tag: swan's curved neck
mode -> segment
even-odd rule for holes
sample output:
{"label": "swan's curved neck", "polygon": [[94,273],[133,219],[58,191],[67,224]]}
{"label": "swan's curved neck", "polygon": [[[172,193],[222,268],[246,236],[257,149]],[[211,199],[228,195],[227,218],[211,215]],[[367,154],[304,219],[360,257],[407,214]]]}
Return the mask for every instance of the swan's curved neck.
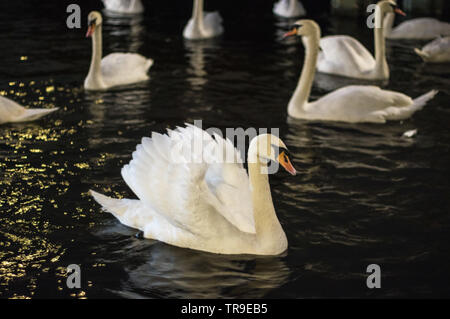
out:
{"label": "swan's curved neck", "polygon": [[[252,199],[256,232],[257,239],[267,239],[262,241],[267,244],[281,245],[288,241],[276,215],[272,199],[267,171],[267,164],[261,162],[257,156],[251,156],[257,153],[250,148],[249,151],[249,162],[248,166],[250,183],[252,188]],[[251,158],[257,158],[256,160],[250,161]]]}
{"label": "swan's curved neck", "polygon": [[192,17],[195,27],[199,27],[197,28],[203,27],[203,1],[205,0],[194,0],[193,12]]}
{"label": "swan's curved neck", "polygon": [[102,53],[102,26],[98,25],[95,29],[94,33],[92,36],[92,54],[90,67],[89,72],[87,78],[88,81],[94,82],[99,85],[102,83],[101,67]]}
{"label": "swan's curved neck", "polygon": [[390,12],[386,14],[383,20],[383,24],[384,34],[385,37],[389,35],[391,33],[394,23],[395,17],[395,13]]}
{"label": "swan's curved neck", "polygon": [[378,77],[389,78],[389,68],[387,63],[386,54],[386,49],[384,31],[383,24],[385,14],[378,5],[376,8],[374,35],[375,47],[375,55],[376,65],[374,71]]}
{"label": "swan's curved neck", "polygon": [[315,73],[319,49],[320,34],[320,30],[316,29],[314,33],[303,37],[303,42],[305,46],[305,57],[302,72],[298,84],[292,97],[289,103],[289,113],[301,112],[304,108],[308,101],[310,95]]}

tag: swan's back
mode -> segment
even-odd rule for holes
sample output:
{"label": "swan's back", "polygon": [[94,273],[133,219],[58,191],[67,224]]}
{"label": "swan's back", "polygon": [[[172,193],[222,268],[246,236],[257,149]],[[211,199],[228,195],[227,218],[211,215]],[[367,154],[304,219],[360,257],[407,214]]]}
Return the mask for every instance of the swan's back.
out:
{"label": "swan's back", "polygon": [[384,90],[376,86],[365,86],[355,85],[341,88],[326,95],[316,101],[309,104],[307,110],[316,118],[340,121],[353,122],[360,122],[365,121],[375,112],[383,110],[390,107],[406,107],[413,104],[413,100],[409,97],[399,92]]}
{"label": "swan's back", "polygon": [[134,14],[141,13],[145,10],[140,0],[102,0],[106,9],[109,11],[114,12],[121,13]]}
{"label": "swan's back", "polygon": [[397,38],[408,39],[432,39],[438,36],[450,36],[450,23],[443,22],[433,18],[418,18],[403,22],[393,29],[387,37],[393,39]]}
{"label": "swan's back", "polygon": [[420,55],[425,61],[436,62],[446,62],[450,61],[450,37],[446,37],[444,38],[438,38],[423,47],[423,49],[421,50],[416,49],[416,53]]}
{"label": "swan's back", "polygon": [[131,53],[112,53],[103,58],[101,62],[101,71],[103,80],[109,88],[111,86],[124,85],[147,80],[149,78],[147,72],[153,63],[153,59],[148,59],[139,54]]}
{"label": "swan's back", "polygon": [[275,3],[273,9],[273,13],[277,14],[279,16],[290,18],[303,16],[306,15],[306,11],[303,6],[301,2],[297,0],[294,1],[294,5],[290,8],[290,0],[279,0],[279,1]]}
{"label": "swan's back", "polygon": [[223,28],[222,24],[223,20],[219,13],[220,12],[214,11],[216,12],[208,12],[204,14],[204,27],[206,32],[211,36],[217,36],[223,33]]}
{"label": "swan's back", "polygon": [[357,40],[349,36],[327,36],[320,39],[320,46],[322,50],[319,56],[318,67],[318,71],[326,73],[335,73],[350,76],[357,76],[365,72],[375,69],[375,60],[370,52]]}

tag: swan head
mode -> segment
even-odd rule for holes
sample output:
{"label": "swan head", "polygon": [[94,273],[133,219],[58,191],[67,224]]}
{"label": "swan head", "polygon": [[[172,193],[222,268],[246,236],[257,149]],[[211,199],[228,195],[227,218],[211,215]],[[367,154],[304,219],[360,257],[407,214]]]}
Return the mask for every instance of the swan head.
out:
{"label": "swan head", "polygon": [[395,0],[382,0],[377,3],[377,5],[381,10],[382,12],[387,13],[394,13],[394,12],[401,15],[406,16],[406,12],[405,14],[398,6]]}
{"label": "swan head", "polygon": [[286,171],[293,175],[296,175],[296,171],[291,162],[289,152],[286,146],[281,139],[273,135],[269,134],[262,134],[257,136],[251,141],[249,149],[249,162],[255,163],[258,161],[266,164],[272,161],[279,163]]}
{"label": "swan head", "polygon": [[91,37],[94,32],[96,28],[102,24],[102,17],[99,11],[93,11],[89,13],[88,18],[88,29],[86,35],[86,37]]}
{"label": "swan head", "polygon": [[314,35],[319,37],[320,39],[320,27],[315,21],[306,19],[302,19],[295,22],[292,30],[284,34],[284,38],[291,36],[297,35],[298,36],[304,36],[306,37]]}

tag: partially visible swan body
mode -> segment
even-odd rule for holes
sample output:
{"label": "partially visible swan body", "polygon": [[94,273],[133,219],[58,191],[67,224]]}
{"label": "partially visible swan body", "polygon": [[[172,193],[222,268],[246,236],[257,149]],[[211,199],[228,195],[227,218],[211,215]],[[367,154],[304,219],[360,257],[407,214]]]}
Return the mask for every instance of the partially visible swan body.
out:
{"label": "partially visible swan body", "polygon": [[27,109],[15,102],[7,98],[0,95],[0,124],[19,122],[27,122],[36,120],[48,114],[58,110],[58,108],[42,109],[38,108],[38,109],[35,108]]}
{"label": "partially visible swan body", "polygon": [[450,36],[450,23],[443,22],[438,20],[434,18],[422,18],[412,19],[404,22],[393,28],[395,18],[395,14],[389,13],[384,21],[384,33],[386,38],[391,39],[407,39],[426,40],[430,40],[440,36]]}
{"label": "partially visible swan body", "polygon": [[249,176],[242,165],[240,154],[230,141],[216,135],[211,135],[197,127],[189,125],[186,127],[169,130],[167,136],[152,132],[152,138],[144,137],[133,154],[131,162],[122,168],[122,177],[139,199],[113,199],[90,190],[95,200],[125,225],[143,231],[145,238],[155,239],[175,246],[222,254],[245,254],[278,255],[287,249],[287,239],[274,210],[267,171],[269,162],[280,164],[294,176],[296,172],[287,155],[285,145],[279,138],[269,134],[263,134],[253,138],[248,149]]}
{"label": "partially visible swan body", "polygon": [[450,62],[450,37],[446,37],[442,38],[438,38],[431,42],[426,45],[421,49],[416,48],[415,51],[425,62],[434,63],[441,63]]}
{"label": "partially visible swan body", "polygon": [[303,68],[299,82],[288,106],[288,114],[294,118],[309,120],[317,120],[338,121],[356,123],[360,122],[383,123],[389,120],[403,120],[408,118],[423,107],[438,92],[434,90],[414,100],[408,96],[398,92],[383,90],[375,86],[346,86],[330,93],[313,102],[308,102],[313,82],[319,49],[320,28],[313,20],[298,20],[294,29],[286,34],[286,36],[295,35],[303,36],[303,42],[306,48],[306,54]]}
{"label": "partially visible swan body", "polygon": [[273,13],[279,16],[287,18],[291,18],[300,17],[306,15],[306,11],[303,6],[301,2],[297,0],[279,0],[279,1],[275,3],[273,9]]}
{"label": "partially visible swan body", "polygon": [[388,80],[390,75],[386,56],[385,39],[384,39],[382,26],[384,16],[388,12],[394,12],[395,9],[399,14],[404,14],[400,9],[396,8],[395,2],[391,0],[389,1],[381,1],[377,3],[375,14],[375,25],[380,27],[374,27],[375,57],[357,40],[349,36],[331,36],[323,37],[320,41],[320,46],[322,50],[319,54],[317,65],[318,71],[323,73],[332,74],[353,78],[372,80]]}
{"label": "partially visible swan body", "polygon": [[102,0],[106,10],[111,11],[109,12],[128,14],[137,14],[142,13],[144,12],[144,8],[141,2],[141,0]]}
{"label": "partially visible swan body", "polygon": [[85,89],[90,90],[105,90],[117,86],[126,85],[148,80],[147,72],[153,63],[153,59],[148,59],[139,54],[131,53],[112,53],[102,59],[102,16],[98,11],[92,11],[88,17],[88,22],[89,28],[86,35],[88,37],[92,37],[92,57],[89,72],[85,80],[84,85]]}
{"label": "partially visible swan body", "polygon": [[203,0],[194,0],[193,9],[193,13],[191,18],[184,29],[183,34],[184,38],[192,40],[197,40],[211,38],[216,37],[220,35],[224,32],[222,25],[222,18],[218,12],[203,12]]}

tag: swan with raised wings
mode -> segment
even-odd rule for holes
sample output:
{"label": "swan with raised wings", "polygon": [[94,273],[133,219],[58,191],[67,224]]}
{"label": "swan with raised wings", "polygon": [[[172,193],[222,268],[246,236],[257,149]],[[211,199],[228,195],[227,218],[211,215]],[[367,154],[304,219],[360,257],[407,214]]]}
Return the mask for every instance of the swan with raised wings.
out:
{"label": "swan with raised wings", "polygon": [[399,39],[422,40],[428,40],[443,36],[450,36],[450,23],[440,21],[434,18],[427,18],[429,17],[412,19],[399,24],[399,25],[394,28],[395,15],[391,13],[388,13],[384,21],[384,34],[387,39]]}
{"label": "swan with raised wings", "polygon": [[434,90],[414,100],[408,96],[398,92],[383,90],[376,86],[366,86],[356,85],[343,87],[324,96],[313,102],[308,101],[312,87],[319,50],[320,28],[314,20],[299,20],[292,31],[288,32],[285,36],[301,35],[306,49],[306,54],[303,68],[298,85],[288,105],[288,114],[294,118],[309,120],[318,120],[339,121],[355,123],[361,122],[384,123],[389,120],[403,120],[408,118],[423,107],[438,92]]}
{"label": "swan with raised wings", "polygon": [[5,97],[0,95],[0,124],[19,122],[27,122],[31,121],[36,120],[48,114],[58,110],[58,108],[51,108],[47,109],[37,108],[32,108],[28,109],[9,99]]}
{"label": "swan with raised wings", "polygon": [[131,162],[122,168],[122,177],[139,199],[115,199],[90,191],[95,200],[125,225],[143,231],[145,238],[155,239],[176,246],[222,254],[243,254],[276,255],[286,250],[288,245],[287,239],[274,210],[267,171],[277,162],[292,174],[297,174],[288,156],[285,144],[278,137],[268,134],[262,134],[252,139],[248,151],[248,176],[242,165],[241,155],[231,142],[216,134],[212,135],[195,126],[190,125],[168,131],[167,135],[152,133],[152,138],[144,137],[134,153]]}
{"label": "swan with raised wings", "polygon": [[416,48],[415,51],[425,62],[434,63],[441,63],[450,62],[450,37],[440,37],[431,42],[426,45],[421,49]]}
{"label": "swan with raised wings", "polygon": [[203,9],[204,4],[203,0],[194,0],[192,17],[191,18],[184,29],[183,34],[184,38],[192,40],[197,40],[211,38],[216,37],[222,34],[224,30],[222,24],[222,19],[219,12],[204,12]]}
{"label": "swan with raised wings", "polygon": [[279,0],[279,1],[275,3],[273,9],[273,13],[279,16],[287,18],[291,18],[300,17],[306,15],[306,11],[304,7],[300,1],[296,0]]}
{"label": "swan with raised wings", "polygon": [[334,74],[347,77],[371,80],[384,80],[389,79],[389,68],[386,57],[385,39],[383,35],[382,23],[386,13],[395,11],[400,14],[405,14],[400,9],[396,7],[396,3],[391,0],[384,0],[377,3],[375,11],[375,25],[374,30],[375,52],[375,57],[357,40],[349,36],[329,36],[323,37],[320,41],[320,48],[322,49],[318,57],[317,68],[319,72],[330,74]]}
{"label": "swan with raised wings", "polygon": [[141,0],[102,0],[106,10],[107,10],[114,13],[131,14],[137,14],[142,13],[144,12],[144,8],[141,2]]}
{"label": "swan with raised wings", "polygon": [[96,11],[92,11],[88,16],[88,29],[86,37],[92,37],[92,57],[89,72],[84,82],[85,89],[90,90],[105,90],[113,87],[131,84],[144,81],[150,79],[147,73],[154,60],[146,58],[139,54],[131,53],[113,53],[108,55],[102,59],[102,17],[100,13]]}

